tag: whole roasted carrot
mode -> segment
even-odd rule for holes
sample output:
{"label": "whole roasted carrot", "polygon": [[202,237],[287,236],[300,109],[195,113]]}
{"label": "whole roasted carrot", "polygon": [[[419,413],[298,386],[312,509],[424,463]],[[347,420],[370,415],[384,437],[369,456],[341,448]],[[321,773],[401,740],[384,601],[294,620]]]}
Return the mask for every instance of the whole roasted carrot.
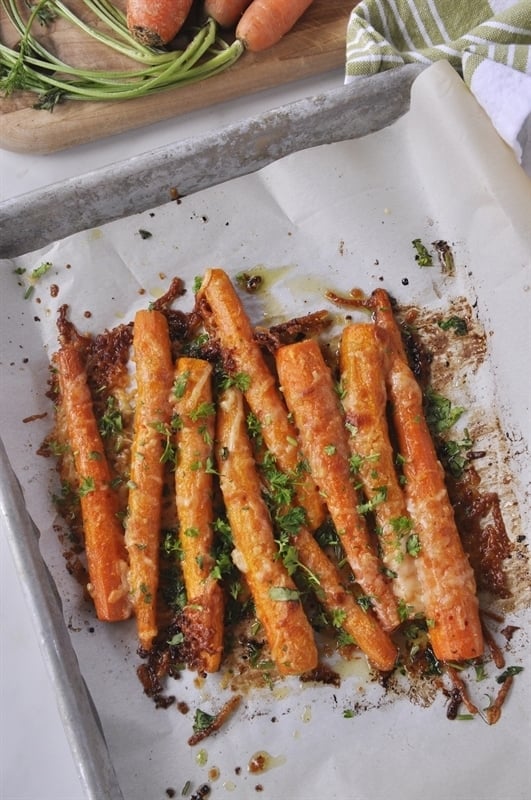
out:
{"label": "whole roasted carrot", "polygon": [[276,44],[284,35],[290,31],[297,21],[314,1],[312,0],[258,0],[253,0],[243,14],[236,28],[236,36],[245,46],[249,50],[253,52],[262,51]]}
{"label": "whole roasted carrot", "polygon": [[365,610],[360,606],[353,595],[345,588],[340,571],[334,562],[330,560],[311,533],[305,528],[301,528],[292,538],[292,542],[296,549],[301,564],[313,577],[317,584],[316,595],[319,601],[336,624],[349,634],[375,669],[382,671],[391,671],[395,665],[397,657],[397,648],[369,609]]}
{"label": "whole roasted carrot", "polygon": [[484,646],[474,574],[462,546],[445,484],[444,471],[438,459],[424,413],[422,392],[409,366],[400,331],[393,312],[389,296],[383,289],[377,289],[372,296],[375,323],[384,347],[387,360],[386,381],[399,448],[404,461],[405,493],[409,512],[419,538],[420,550],[416,562],[429,629],[430,640],[436,657],[444,661],[458,661],[480,657]]}
{"label": "whole roasted carrot", "polygon": [[170,394],[173,382],[173,367],[167,321],[163,314],[155,310],[139,310],[134,317],[133,347],[136,370],[136,402],[133,426],[133,440],[131,454],[130,484],[126,528],[126,543],[130,560],[129,583],[137,624],[138,639],[145,650],[150,649],[157,632],[157,593],[159,581],[159,552],[164,465],[163,461],[164,443],[168,435],[171,416]]}
{"label": "whole roasted carrot", "polygon": [[92,397],[87,382],[86,370],[79,352],[75,345],[65,344],[55,355],[53,360],[58,372],[61,405],[68,432],[68,439],[73,455],[75,468],[79,482],[79,493],[89,580],[88,590],[93,600],[98,618],[107,621],[125,620],[131,613],[131,604],[128,594],[127,575],[128,567],[123,528],[118,518],[119,505],[117,494],[111,487],[111,473],[93,409]]}
{"label": "whole roasted carrot", "polygon": [[363,486],[364,493],[376,519],[379,545],[382,561],[393,576],[392,587],[401,604],[401,617],[409,616],[422,611],[421,596],[415,562],[417,538],[407,510],[406,501],[396,473],[394,450],[391,443],[387,421],[387,396],[382,352],[373,324],[359,323],[346,326],[342,332],[339,354],[341,400],[349,433],[349,445],[352,459]]}
{"label": "whole roasted carrot", "polygon": [[194,666],[200,671],[213,672],[219,669],[223,646],[223,623],[224,605],[222,588],[211,574],[215,564],[212,554],[214,513],[213,508],[213,469],[215,425],[215,409],[213,402],[211,381],[212,367],[208,362],[196,358],[180,357],[176,363],[173,401],[177,415],[175,483],[177,514],[182,555],[181,566],[188,601],[183,611],[186,622],[186,636],[193,651]]}
{"label": "whole roasted carrot", "polygon": [[315,340],[309,339],[281,347],[275,355],[279,379],[288,407],[292,413],[299,433],[302,449],[314,478],[327,505],[355,579],[370,601],[385,630],[391,630],[399,626],[398,604],[388,580],[383,575],[382,565],[373,547],[364,518],[358,511],[358,500],[350,472],[347,435],[331,373]]}
{"label": "whole roasted carrot", "polygon": [[306,470],[301,472],[302,459],[295,428],[289,418],[288,412],[277,386],[275,377],[269,368],[255,339],[250,321],[229,277],[223,270],[214,268],[206,271],[200,288],[196,296],[198,307],[209,333],[220,342],[226,363],[230,365],[232,376],[240,378],[247,403],[260,424],[261,432],[266,446],[276,458],[279,468],[286,473],[299,473],[296,486],[298,502],[306,511],[310,528],[315,529],[324,519],[324,507],[314,482]]}
{"label": "whole roasted carrot", "polygon": [[159,47],[169,43],[181,29],[193,5],[193,0],[127,0],[127,24],[130,31],[137,40],[146,46]]}
{"label": "whole roasted carrot", "polygon": [[251,0],[205,0],[204,5],[205,14],[215,20],[222,28],[233,28],[238,22],[245,9],[250,5]]}
{"label": "whole roasted carrot", "polygon": [[223,498],[235,546],[233,558],[237,566],[244,575],[254,601],[256,614],[263,626],[273,659],[280,673],[286,675],[297,675],[313,669],[317,666],[318,656],[311,626],[302,606],[297,589],[279,556],[269,512],[262,495],[262,485],[256,467],[253,450],[247,432],[243,397],[239,389],[231,387],[223,392],[218,405],[217,426],[217,466]]}

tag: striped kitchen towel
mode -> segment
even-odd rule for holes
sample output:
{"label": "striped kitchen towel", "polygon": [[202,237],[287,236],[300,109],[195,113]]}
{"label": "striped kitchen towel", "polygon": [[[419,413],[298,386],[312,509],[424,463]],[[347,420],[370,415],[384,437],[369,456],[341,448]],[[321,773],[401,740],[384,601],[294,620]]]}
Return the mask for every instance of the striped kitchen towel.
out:
{"label": "striped kitchen towel", "polygon": [[511,147],[526,170],[531,174],[531,0],[399,0],[364,0],[352,10],[348,24],[346,50],[346,82],[408,63],[429,64],[441,59],[447,60],[461,75],[478,101],[489,115],[498,132]]}

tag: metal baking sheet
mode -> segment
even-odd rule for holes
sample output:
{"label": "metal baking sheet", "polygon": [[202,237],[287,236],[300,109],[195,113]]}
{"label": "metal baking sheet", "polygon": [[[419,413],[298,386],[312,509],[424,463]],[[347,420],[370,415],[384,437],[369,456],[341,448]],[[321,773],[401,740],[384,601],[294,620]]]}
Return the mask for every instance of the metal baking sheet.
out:
{"label": "metal baking sheet", "polygon": [[302,99],[208,134],[178,142],[63,182],[0,203],[0,258],[9,258],[31,251],[76,232],[144,211],[167,202],[175,195],[185,196],[256,170],[292,152],[317,145],[365,136],[390,125],[409,108],[411,84],[423,68],[416,65],[402,67],[320,95]]}
{"label": "metal baking sheet", "polygon": [[[529,377],[514,365],[513,330],[529,333],[530,318],[524,299],[530,283],[531,232],[528,223],[531,206],[531,186],[458,79],[441,64],[424,72],[407,92],[406,111],[357,139],[350,141],[348,123],[335,138],[330,96],[295,108],[300,137],[286,152],[286,126],[292,130],[287,107],[275,141],[267,137],[266,155],[218,181],[216,147],[200,150],[196,161],[193,142],[187,142],[188,177],[198,188],[185,192],[180,218],[160,185],[147,198],[141,186],[150,174],[147,156],[137,177],[140,204],[119,215],[113,199],[117,185],[88,180],[94,216],[82,220],[76,235],[50,245],[50,229],[36,252],[1,262],[5,305],[0,339],[8,391],[1,408],[0,433],[4,442],[1,481],[1,511],[58,692],[63,717],[89,799],[163,797],[164,787],[175,785],[177,792],[191,774],[202,775],[193,755],[178,751],[167,717],[145,705],[130,662],[126,671],[122,665],[134,645],[97,627],[98,649],[86,631],[67,631],[64,614],[78,615],[76,588],[56,592],[65,570],[60,556],[42,559],[43,550],[53,548],[54,530],[31,522],[43,519],[48,467],[35,471],[35,449],[47,421],[21,427],[20,420],[41,411],[49,352],[55,347],[52,303],[42,295],[28,305],[13,277],[15,267],[68,259],[73,282],[63,288],[79,318],[90,305],[90,325],[99,331],[147,300],[138,289],[161,290],[160,272],[183,267],[190,278],[213,259],[227,259],[234,271],[257,264],[279,268],[284,278],[276,306],[302,313],[307,302],[322,298],[322,286],[346,290],[361,283],[377,282],[413,302],[440,302],[453,285],[436,273],[412,269],[406,254],[413,234],[424,238],[455,235],[461,289],[466,289],[492,336],[488,343],[494,383],[481,388],[483,401],[498,403],[511,451],[512,487],[522,507],[523,531],[528,523],[529,461]],[[298,691],[278,700],[282,724],[272,730],[276,741],[287,736],[285,762],[261,777],[265,797],[307,800],[308,792],[343,800],[355,779],[357,800],[379,799],[400,787],[401,796],[420,798],[417,753],[429,743],[426,758],[433,781],[430,788],[433,799],[508,796],[515,800],[527,798],[531,775],[523,753],[531,727],[526,686],[498,727],[441,728],[440,708],[416,709],[406,704],[375,709],[358,720],[342,720],[341,709],[326,708],[323,718]],[[245,761],[246,748],[264,743],[259,711],[226,731],[231,753]],[[213,794],[241,799],[256,795],[251,778],[231,776],[232,787],[217,785]],[[271,191],[274,203],[264,205],[269,214],[253,226],[245,215],[249,182],[258,208]],[[107,647],[122,667],[94,676],[86,659],[107,662]],[[319,193],[324,172],[333,177],[337,202],[327,204]],[[225,734],[207,745],[213,764],[222,765]],[[138,247],[138,228],[149,222],[155,233],[146,250]],[[237,223],[226,224],[233,200],[247,228],[244,239]],[[65,195],[55,186],[55,201],[66,206],[78,197],[69,183]],[[258,154],[256,131],[270,130],[250,121],[243,125]],[[127,174],[122,185],[135,186],[135,164],[122,165]],[[408,125],[410,89],[418,108],[415,125]],[[164,759],[164,773],[152,773],[155,758]],[[280,219],[282,232],[277,241],[269,229]],[[101,203],[115,222],[98,209],[96,185],[101,192]],[[14,390],[20,398],[16,408],[5,400]],[[468,753],[459,772],[448,767]],[[363,748],[362,759],[352,759],[352,747]],[[326,138],[312,141],[314,114],[318,135]],[[529,620],[524,613],[522,627],[528,637]],[[145,761],[133,760],[141,747]],[[302,780],[310,774],[312,790]],[[322,756],[316,771],[315,752]],[[126,692],[127,709],[119,698]]]}

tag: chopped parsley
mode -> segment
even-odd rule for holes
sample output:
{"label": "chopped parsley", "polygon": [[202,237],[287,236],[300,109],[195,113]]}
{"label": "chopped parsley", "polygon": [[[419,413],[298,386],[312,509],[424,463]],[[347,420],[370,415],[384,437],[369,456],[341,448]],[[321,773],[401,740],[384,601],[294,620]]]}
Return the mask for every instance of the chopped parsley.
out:
{"label": "chopped parsley", "polygon": [[408,538],[406,542],[406,550],[408,554],[415,558],[419,557],[421,550],[421,545],[420,540],[418,534],[411,534]]}
{"label": "chopped parsley", "polygon": [[194,717],[193,728],[193,732],[197,733],[205,731],[213,725],[216,719],[215,715],[208,714],[208,713],[200,709],[196,709]]}
{"label": "chopped parsley", "polygon": [[114,396],[110,395],[107,399],[105,411],[99,422],[99,429],[100,433],[104,438],[123,431],[123,418],[117,406],[117,402]]}
{"label": "chopped parsley", "polygon": [[79,496],[83,497],[95,491],[95,482],[94,478],[90,476],[86,476],[81,479],[78,491]]}
{"label": "chopped parsley", "polygon": [[176,399],[179,399],[183,397],[186,390],[187,383],[190,376],[190,371],[186,370],[177,377],[174,382],[173,387],[173,394]]}
{"label": "chopped parsley", "polygon": [[516,675],[523,671],[524,668],[520,666],[511,666],[506,669],[496,678],[496,682],[500,684],[504,683],[508,678]]}
{"label": "chopped parsley", "polygon": [[422,242],[420,238],[415,238],[417,239],[412,240],[412,244],[416,252],[415,259],[420,267],[429,267],[433,266],[433,260],[425,245]]}
{"label": "chopped parsley", "polygon": [[468,332],[468,328],[467,323],[465,319],[456,315],[453,315],[444,320],[440,320],[437,325],[443,330],[447,331],[452,329],[457,336],[465,336]]}

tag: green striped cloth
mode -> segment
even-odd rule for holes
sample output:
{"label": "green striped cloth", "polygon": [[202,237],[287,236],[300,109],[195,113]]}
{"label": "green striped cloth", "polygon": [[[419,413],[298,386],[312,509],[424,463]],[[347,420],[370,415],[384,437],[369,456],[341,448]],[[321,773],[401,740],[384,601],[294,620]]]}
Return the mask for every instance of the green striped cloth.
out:
{"label": "green striped cloth", "polygon": [[441,59],[447,60],[460,74],[490,116],[499,133],[513,148],[522,161],[522,134],[530,127],[529,136],[531,143],[531,0],[426,0],[365,0],[353,9],[348,23],[346,49],[346,82],[409,63],[429,64]]}

